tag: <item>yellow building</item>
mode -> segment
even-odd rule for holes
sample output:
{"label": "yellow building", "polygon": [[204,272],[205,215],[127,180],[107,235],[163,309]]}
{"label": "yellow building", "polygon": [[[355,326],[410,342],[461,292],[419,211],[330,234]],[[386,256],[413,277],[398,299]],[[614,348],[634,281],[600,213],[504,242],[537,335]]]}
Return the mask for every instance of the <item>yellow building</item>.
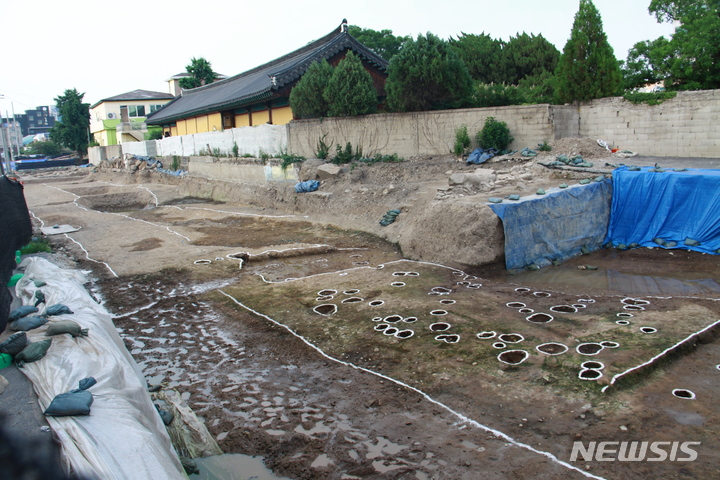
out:
{"label": "yellow building", "polygon": [[290,91],[314,61],[326,61],[335,66],[351,51],[360,57],[366,70],[371,74],[378,96],[384,96],[384,86],[387,75],[387,61],[374,53],[347,33],[347,24],[345,20],[341,26],[322,38],[284,56],[235,76],[230,77],[193,89],[185,90],[163,109],[150,115],[147,120],[148,125],[162,126],[165,135],[174,136],[223,130],[240,127],[264,124],[282,125],[290,122],[294,116],[289,104]]}

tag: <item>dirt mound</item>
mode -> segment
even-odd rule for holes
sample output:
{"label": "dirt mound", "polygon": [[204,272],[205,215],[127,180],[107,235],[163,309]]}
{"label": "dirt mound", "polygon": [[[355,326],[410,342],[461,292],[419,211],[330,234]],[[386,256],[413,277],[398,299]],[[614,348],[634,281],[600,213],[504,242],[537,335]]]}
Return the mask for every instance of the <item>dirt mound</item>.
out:
{"label": "dirt mound", "polygon": [[565,138],[552,143],[552,154],[556,155],[565,154],[569,157],[580,155],[585,159],[596,159],[609,157],[611,154],[608,150],[598,144],[597,141],[587,138]]}

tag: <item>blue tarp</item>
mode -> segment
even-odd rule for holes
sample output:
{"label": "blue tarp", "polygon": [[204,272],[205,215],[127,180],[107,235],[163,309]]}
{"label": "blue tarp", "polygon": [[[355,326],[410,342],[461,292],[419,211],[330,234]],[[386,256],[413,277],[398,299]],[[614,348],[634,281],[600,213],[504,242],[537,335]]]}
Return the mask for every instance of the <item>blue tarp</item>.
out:
{"label": "blue tarp", "polygon": [[477,148],[470,154],[465,164],[481,164],[494,157],[497,152],[497,150],[493,148],[485,149]]}
{"label": "blue tarp", "polygon": [[607,232],[612,194],[612,187],[610,179],[585,185],[576,185],[566,189],[553,189],[543,196],[524,197],[519,202],[493,204],[489,205],[502,220],[505,236],[505,260],[507,270],[514,270],[524,268],[530,265],[545,266],[554,261],[561,261],[579,255],[583,246],[591,251],[596,249],[602,244]]}
{"label": "blue tarp", "polygon": [[297,183],[295,186],[296,193],[303,193],[315,191],[319,188],[320,182],[316,180],[308,180],[306,181]]}
{"label": "blue tarp", "polygon": [[[611,217],[606,240],[614,245],[635,243],[647,247],[659,247],[654,238],[678,244],[674,248],[682,248],[713,254],[720,246],[720,170],[700,169],[689,169],[685,171],[653,171],[653,167],[644,167],[637,171],[622,167],[613,171],[613,196]],[[687,238],[701,242],[698,246],[684,245]]]}

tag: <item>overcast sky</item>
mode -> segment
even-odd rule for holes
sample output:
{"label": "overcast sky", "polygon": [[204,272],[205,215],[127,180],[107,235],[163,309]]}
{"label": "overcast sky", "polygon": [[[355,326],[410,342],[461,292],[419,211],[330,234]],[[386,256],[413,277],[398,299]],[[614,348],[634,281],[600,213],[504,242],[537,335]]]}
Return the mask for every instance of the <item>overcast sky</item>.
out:
{"label": "overcast sky", "polygon": [[[346,17],[350,24],[377,30],[390,29],[396,35],[415,35],[431,32],[445,39],[462,33],[486,33],[494,38],[506,40],[517,33],[541,34],[561,51],[569,37],[580,0],[356,0],[351,2],[311,0],[248,1],[244,0],[120,0],[0,0],[0,91],[5,97],[0,103],[3,116],[12,106],[17,114],[38,106],[55,104],[53,99],[72,87],[85,94],[84,101],[92,104],[102,99],[138,89],[168,92],[167,78],[184,71],[192,57],[205,57],[216,71],[230,77],[285,54],[329,33]],[[618,59],[625,59],[628,51],[636,42],[670,35],[674,29],[670,24],[660,24],[646,11],[651,0],[593,0],[603,19],[604,29]]]}

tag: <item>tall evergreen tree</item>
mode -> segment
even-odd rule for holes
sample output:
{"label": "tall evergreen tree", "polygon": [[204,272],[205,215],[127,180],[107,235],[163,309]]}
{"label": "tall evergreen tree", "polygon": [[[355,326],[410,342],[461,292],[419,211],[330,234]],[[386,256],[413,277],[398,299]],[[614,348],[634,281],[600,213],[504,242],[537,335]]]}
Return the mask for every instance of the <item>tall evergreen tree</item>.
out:
{"label": "tall evergreen tree", "polygon": [[556,95],[558,103],[583,101],[615,95],[619,93],[621,87],[622,79],[618,62],[603,30],[602,21],[598,11],[591,0],[580,0],[579,9],[575,16],[571,36],[564,48],[556,69],[557,85]]}
{"label": "tall evergreen tree", "polygon": [[323,95],[328,105],[328,116],[348,116],[361,115],[373,112],[377,108],[378,98],[370,73],[365,69],[360,58],[349,50],[345,57],[334,70]]}
{"label": "tall evergreen tree", "polygon": [[522,78],[542,75],[545,71],[554,72],[560,56],[558,49],[541,35],[527,34],[523,33],[509,39],[503,49],[504,62],[507,76],[506,82],[517,86]]}
{"label": "tall evergreen tree", "polygon": [[324,93],[329,81],[333,74],[333,67],[327,62],[323,60],[314,62],[308,67],[305,73],[291,91],[289,99],[291,109],[294,115],[299,118],[314,118],[327,116],[328,110],[328,104],[324,97]]}
{"label": "tall evergreen tree", "polygon": [[66,89],[63,95],[55,98],[56,106],[57,106],[60,119],[55,125],[50,133],[51,139],[55,142],[77,152],[78,156],[82,159],[87,153],[88,148],[89,126],[90,115],[88,103],[81,103],[85,93],[80,93],[74,89]]}
{"label": "tall evergreen tree", "polygon": [[392,34],[392,30],[386,29],[378,31],[371,29],[364,29],[355,25],[351,25],[347,28],[349,34],[375,53],[388,61],[399,52],[403,44],[412,37],[409,36],[396,36]]}
{"label": "tall evergreen tree", "polygon": [[430,33],[426,35],[418,35],[417,39],[408,41],[401,50],[390,62],[388,69],[388,78],[386,82],[387,102],[389,109],[396,111],[417,111],[466,107],[469,103],[473,89],[473,82],[466,65],[450,47],[447,42]]}
{"label": "tall evergreen tree", "polygon": [[450,46],[465,63],[472,78],[477,81],[484,84],[497,83],[505,83],[507,80],[506,66],[503,51],[504,43],[500,40],[494,39],[483,32],[481,35],[463,33],[456,39],[450,38],[448,42]]}
{"label": "tall evergreen tree", "polygon": [[213,71],[210,62],[203,58],[196,58],[192,57],[190,64],[186,65],[186,71],[192,76],[179,79],[179,86],[184,89],[189,89],[212,83],[217,79],[217,73]]}

